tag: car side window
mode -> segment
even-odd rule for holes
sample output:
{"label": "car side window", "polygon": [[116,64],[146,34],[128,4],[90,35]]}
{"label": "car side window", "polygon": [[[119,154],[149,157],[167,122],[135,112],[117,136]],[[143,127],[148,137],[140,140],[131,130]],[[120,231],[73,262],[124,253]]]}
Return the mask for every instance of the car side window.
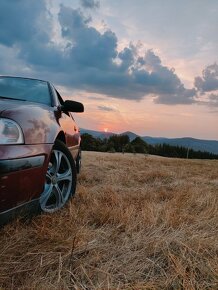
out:
{"label": "car side window", "polygon": [[[61,96],[55,88],[55,91],[57,95],[59,101],[61,105],[64,103],[64,102]],[[74,120],[73,115],[69,112],[64,112],[69,116]]]}
{"label": "car side window", "polygon": [[56,89],[55,90],[56,94],[61,105],[65,104],[64,103],[63,99],[62,98]]}
{"label": "car side window", "polygon": [[[60,105],[63,105],[64,103],[64,102],[61,96],[58,91],[57,91],[53,85],[51,86],[52,88],[53,94],[54,94],[56,98]],[[69,112],[63,112],[66,114],[70,117],[75,121],[72,114]]]}
{"label": "car side window", "polygon": [[[58,100],[61,106],[62,105],[64,104],[64,102],[61,96],[57,90],[55,88],[55,92],[57,96]],[[71,116],[69,112],[65,111],[64,113],[69,116]]]}

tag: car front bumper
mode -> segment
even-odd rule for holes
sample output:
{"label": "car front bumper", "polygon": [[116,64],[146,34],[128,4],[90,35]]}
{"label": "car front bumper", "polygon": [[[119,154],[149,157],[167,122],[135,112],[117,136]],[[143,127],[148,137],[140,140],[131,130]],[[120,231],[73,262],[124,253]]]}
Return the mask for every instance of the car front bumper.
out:
{"label": "car front bumper", "polygon": [[48,165],[50,153],[52,149],[53,144],[45,144],[27,145],[0,145],[0,214],[4,212],[22,205],[34,199],[38,198],[44,189],[45,177]]}
{"label": "car front bumper", "polygon": [[0,160],[0,174],[6,174],[11,173],[16,171],[25,170],[37,167],[42,167],[44,163],[45,159],[45,157],[44,155],[40,155],[40,156],[29,157],[13,159],[5,160]]}

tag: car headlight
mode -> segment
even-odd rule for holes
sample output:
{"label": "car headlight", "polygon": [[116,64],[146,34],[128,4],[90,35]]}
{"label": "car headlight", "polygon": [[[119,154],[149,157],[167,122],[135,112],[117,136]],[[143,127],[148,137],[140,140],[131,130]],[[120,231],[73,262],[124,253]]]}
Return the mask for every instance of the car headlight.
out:
{"label": "car headlight", "polygon": [[0,145],[5,144],[20,144],[24,143],[24,139],[23,134],[21,128],[15,121],[8,119],[4,118],[0,118]]}

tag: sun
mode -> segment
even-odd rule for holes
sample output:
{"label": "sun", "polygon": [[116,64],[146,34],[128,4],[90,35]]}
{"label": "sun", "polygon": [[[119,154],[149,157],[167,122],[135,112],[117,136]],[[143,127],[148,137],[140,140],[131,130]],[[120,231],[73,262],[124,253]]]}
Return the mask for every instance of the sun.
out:
{"label": "sun", "polygon": [[108,132],[108,128],[104,128],[104,132],[107,133]]}

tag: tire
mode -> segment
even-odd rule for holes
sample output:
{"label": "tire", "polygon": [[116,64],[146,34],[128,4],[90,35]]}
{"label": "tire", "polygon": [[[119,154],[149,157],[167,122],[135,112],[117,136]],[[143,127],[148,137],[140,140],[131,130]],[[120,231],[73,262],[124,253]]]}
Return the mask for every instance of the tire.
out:
{"label": "tire", "polygon": [[40,205],[42,211],[51,213],[56,211],[63,207],[67,202],[71,196],[75,195],[76,185],[76,180],[77,176],[75,162],[70,152],[64,143],[58,140],[56,140],[51,153],[47,171],[46,176],[44,190],[39,199]]}
{"label": "tire", "polygon": [[78,154],[76,160],[76,168],[78,175],[80,173],[81,169],[81,161],[82,157],[81,148],[79,148]]}

